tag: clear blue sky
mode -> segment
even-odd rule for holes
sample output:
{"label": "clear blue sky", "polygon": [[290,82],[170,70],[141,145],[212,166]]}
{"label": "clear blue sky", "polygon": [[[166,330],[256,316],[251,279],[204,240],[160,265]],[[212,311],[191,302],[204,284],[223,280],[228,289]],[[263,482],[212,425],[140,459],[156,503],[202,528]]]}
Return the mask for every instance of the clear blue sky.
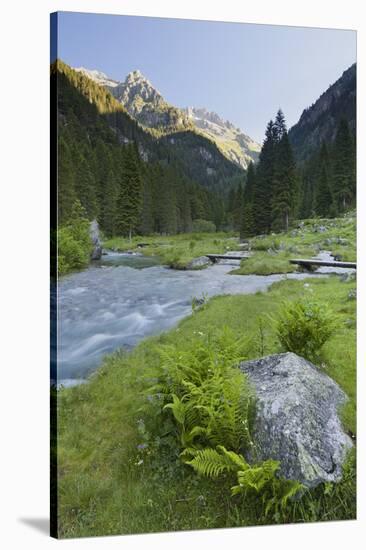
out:
{"label": "clear blue sky", "polygon": [[171,104],[182,107],[189,106],[204,107],[231,121],[257,141],[262,141],[266,124],[280,106],[283,110],[289,127],[296,123],[304,108],[312,104],[356,59],[356,31],[184,20],[63,12],[59,15],[58,36],[58,57],[72,66],[100,70],[116,80],[123,80],[129,71],[139,69]]}

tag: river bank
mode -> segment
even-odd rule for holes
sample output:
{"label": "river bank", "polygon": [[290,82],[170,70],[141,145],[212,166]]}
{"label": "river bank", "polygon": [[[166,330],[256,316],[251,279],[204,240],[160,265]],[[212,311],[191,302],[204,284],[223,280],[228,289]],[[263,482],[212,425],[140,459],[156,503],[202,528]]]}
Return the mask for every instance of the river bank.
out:
{"label": "river bank", "polygon": [[280,351],[269,315],[273,318],[284,300],[294,300],[305,297],[328,305],[339,320],[339,328],[322,349],[321,366],[347,393],[349,400],[341,412],[345,431],[355,434],[355,387],[356,365],[355,357],[356,315],[355,301],[352,297],[355,281],[343,281],[337,276],[303,280],[285,280],[274,284],[264,293],[214,297],[168,332],[144,340],[128,354],[119,353],[107,356],[102,366],[87,384],[58,391],[59,430],[58,447],[60,470],[59,487],[60,491],[61,535],[67,537],[90,535],[249,525],[290,521],[336,520],[355,516],[354,466],[350,467],[342,482],[330,489],[320,486],[297,505],[289,508],[285,517],[265,517],[260,509],[258,501],[231,499],[221,485],[200,477],[181,463],[178,450],[169,439],[164,443],[159,438],[160,428],[154,422],[161,422],[149,390],[155,379],[162,348],[168,345],[180,350],[226,326],[237,336],[248,338],[248,359]]}

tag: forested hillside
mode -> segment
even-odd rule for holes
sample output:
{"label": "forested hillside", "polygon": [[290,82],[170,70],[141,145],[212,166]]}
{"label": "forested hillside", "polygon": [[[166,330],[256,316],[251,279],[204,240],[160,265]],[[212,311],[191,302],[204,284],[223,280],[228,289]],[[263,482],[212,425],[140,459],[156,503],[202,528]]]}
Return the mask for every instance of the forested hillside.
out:
{"label": "forested hillside", "polygon": [[[356,155],[355,140],[346,119],[341,118],[336,129],[334,142],[322,142],[306,162],[296,162],[283,114],[279,109],[275,120],[268,123],[264,141],[257,166],[250,164],[243,193],[238,195],[232,202],[241,213],[240,217],[241,223],[240,230],[243,237],[283,230],[288,230],[290,222],[296,218],[323,217],[333,217],[355,207],[356,195]],[[238,204],[242,195],[242,206]]]}
{"label": "forested hillside", "polygon": [[331,143],[335,141],[338,127],[342,119],[346,120],[349,126],[352,136],[355,136],[356,124],[356,64],[354,64],[341,74],[343,75],[323,93],[314,104],[304,110],[299,120],[289,131],[289,138],[294,150],[296,160],[302,162],[307,160],[319,150],[323,142],[327,143]]}
{"label": "forested hillside", "polygon": [[63,225],[70,219],[75,201],[80,201],[88,219],[97,218],[105,235],[141,233],[173,233],[191,231],[193,220],[200,219],[211,221],[218,227],[225,223],[225,187],[233,177],[245,174],[221,155],[214,143],[192,132],[177,133],[173,136],[158,138],[144,130],[106,90],[82,74],[74,71],[59,60],[52,68],[52,85],[57,86],[59,134],[58,199],[59,224]]}

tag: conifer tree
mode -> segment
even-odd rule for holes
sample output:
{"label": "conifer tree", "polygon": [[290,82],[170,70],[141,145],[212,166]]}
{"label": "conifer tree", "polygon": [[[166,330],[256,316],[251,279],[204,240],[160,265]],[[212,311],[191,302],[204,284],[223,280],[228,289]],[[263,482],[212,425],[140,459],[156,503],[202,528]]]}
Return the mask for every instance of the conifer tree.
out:
{"label": "conifer tree", "polygon": [[74,175],[74,170],[71,153],[66,139],[62,135],[59,140],[58,149],[58,174],[57,189],[58,223],[60,224],[64,223],[70,218],[73,206],[77,198],[75,190]]}
{"label": "conifer tree", "polygon": [[339,124],[335,141],[334,152],[333,183],[333,192],[335,199],[337,208],[339,212],[343,212],[354,203],[356,191],[355,170],[355,154],[353,141],[349,129],[347,121],[343,118]]}
{"label": "conifer tree", "polygon": [[111,237],[116,234],[117,224],[117,212],[118,190],[116,179],[114,173],[110,167],[104,183],[104,191],[101,206],[101,225],[107,236]]}
{"label": "conifer tree", "polygon": [[87,159],[87,150],[85,147],[83,151],[76,152],[75,169],[75,187],[77,194],[82,206],[85,210],[88,218],[91,219],[95,218],[98,210],[97,203],[95,180],[94,176]]}
{"label": "conifer tree", "polygon": [[128,236],[131,242],[132,236],[138,225],[142,203],[142,183],[139,168],[139,164],[138,154],[134,145],[132,144],[127,146],[124,156],[124,166],[123,175],[119,191],[119,195],[117,203],[117,228],[120,234]]}
{"label": "conifer tree", "polygon": [[160,206],[159,227],[159,231],[163,234],[168,235],[177,233],[177,211],[176,192],[174,182],[174,172],[170,169],[165,171],[161,182],[160,194],[161,200]]}
{"label": "conifer tree", "polygon": [[253,214],[255,234],[267,233],[270,229],[271,225],[271,208],[275,163],[276,131],[272,119],[268,124],[266,129],[265,138],[259,157],[259,162],[256,175],[256,183],[253,196]]}
{"label": "conifer tree", "polygon": [[243,197],[242,201],[243,203],[241,220],[240,235],[241,238],[246,238],[254,235],[254,228],[253,205],[253,200],[255,187],[256,183],[255,176],[255,170],[253,162],[250,162],[248,168],[247,174],[246,181],[243,192]]}
{"label": "conifer tree", "polygon": [[282,110],[280,108],[277,113],[276,118],[274,124],[274,138],[277,143],[279,143],[285,134],[287,133],[287,129],[284,115]]}
{"label": "conifer tree", "polygon": [[276,147],[276,155],[274,179],[272,202],[272,229],[277,230],[288,230],[290,218],[294,212],[296,204],[297,193],[296,166],[287,132],[285,129],[281,138]]}
{"label": "conifer tree", "polygon": [[233,211],[233,227],[235,231],[240,231],[242,215],[243,190],[241,183],[239,183],[239,184],[234,195],[235,199]]}
{"label": "conifer tree", "polygon": [[328,150],[325,143],[323,142],[319,155],[319,167],[316,185],[315,196],[315,211],[317,215],[324,216],[330,216],[332,209],[332,204],[333,200],[330,188],[329,177],[329,159]]}

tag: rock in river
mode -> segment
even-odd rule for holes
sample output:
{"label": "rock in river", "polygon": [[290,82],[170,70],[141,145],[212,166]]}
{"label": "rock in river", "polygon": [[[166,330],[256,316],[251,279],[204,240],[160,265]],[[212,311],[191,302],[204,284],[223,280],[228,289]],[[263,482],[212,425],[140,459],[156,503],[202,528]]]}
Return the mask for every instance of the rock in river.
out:
{"label": "rock in river", "polygon": [[191,262],[187,265],[187,269],[195,269],[207,266],[211,264],[211,261],[206,256],[202,256],[191,260]]}
{"label": "rock in river", "polygon": [[91,260],[98,260],[101,258],[102,254],[102,248],[101,244],[99,226],[97,220],[93,220],[90,224],[90,228],[89,231],[91,240],[93,244],[93,248],[91,254]]}
{"label": "rock in river", "polygon": [[337,412],[340,406],[348,399],[342,389],[330,378],[311,363],[293,353],[283,353],[245,362],[240,364],[240,369],[247,374],[256,391],[257,400],[253,435],[255,446],[255,454],[247,458],[258,461],[271,458],[280,461],[280,475],[288,479],[296,479],[308,487],[313,487],[324,481],[338,481],[342,475],[342,465],[348,450],[352,447],[352,441],[343,431]]}

